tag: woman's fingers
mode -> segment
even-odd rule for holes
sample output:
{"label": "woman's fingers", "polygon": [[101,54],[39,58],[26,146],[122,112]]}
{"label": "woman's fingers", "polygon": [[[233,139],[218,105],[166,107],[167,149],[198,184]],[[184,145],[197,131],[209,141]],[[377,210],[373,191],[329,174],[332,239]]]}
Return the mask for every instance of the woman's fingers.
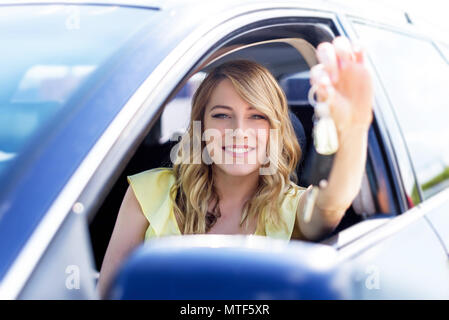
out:
{"label": "woman's fingers", "polygon": [[363,51],[359,45],[352,44],[347,37],[339,36],[334,39],[332,43],[326,42],[320,44],[317,49],[317,56],[318,60],[329,74],[331,79],[334,84],[339,80],[340,71],[346,68],[349,64],[354,62],[359,63],[363,63]]}
{"label": "woman's fingers", "polygon": [[337,37],[332,42],[322,43],[318,46],[316,54],[319,62],[317,65],[311,68],[310,76],[311,84],[315,86],[316,99],[319,101],[328,101],[330,108],[332,117],[336,123],[337,129],[341,132],[350,125],[369,124],[372,120],[372,104],[373,92],[370,75],[364,64],[364,56],[365,52],[359,44],[350,42],[346,37]]}
{"label": "woman's fingers", "polygon": [[329,92],[332,86],[331,80],[328,73],[325,69],[325,66],[322,64],[317,64],[311,68],[310,75],[310,81],[312,86],[316,86],[317,90],[316,92],[318,101],[324,101],[328,99]]}
{"label": "woman's fingers", "polygon": [[334,47],[331,43],[327,42],[322,42],[324,43],[319,44],[317,50],[317,56],[318,60],[324,67],[324,68],[328,73],[333,83],[337,83],[339,75],[338,64],[336,55]]}
{"label": "woman's fingers", "polygon": [[334,38],[333,43],[325,42],[320,44],[317,49],[317,58],[320,63],[311,69],[311,84],[317,86],[317,100],[322,101],[327,100],[332,89],[345,93],[349,88],[353,74],[347,67],[354,64],[363,64],[364,57],[364,53],[360,45],[351,43],[348,38],[341,36]]}
{"label": "woman's fingers", "polygon": [[318,64],[314,66],[313,66],[310,71],[310,80],[312,85],[328,84],[329,85],[331,84],[328,72],[325,70],[325,66],[322,64]]}
{"label": "woman's fingers", "polygon": [[352,46],[355,58],[357,63],[364,65],[364,59],[365,51],[362,46],[358,43],[353,43]]}
{"label": "woman's fingers", "polygon": [[334,39],[333,42],[334,47],[339,69],[343,70],[344,69],[350,64],[356,61],[356,59],[355,54],[354,54],[352,45],[346,37],[341,37],[341,36]]}

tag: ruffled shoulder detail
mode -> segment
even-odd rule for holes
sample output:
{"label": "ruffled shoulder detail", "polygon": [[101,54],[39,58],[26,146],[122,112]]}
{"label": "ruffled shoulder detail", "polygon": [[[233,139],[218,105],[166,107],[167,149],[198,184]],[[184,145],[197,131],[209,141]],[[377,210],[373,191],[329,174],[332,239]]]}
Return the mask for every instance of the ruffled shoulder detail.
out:
{"label": "ruffled shoulder detail", "polygon": [[155,236],[158,237],[162,235],[180,234],[179,228],[173,213],[173,209],[172,202],[170,198],[170,190],[175,181],[172,168],[154,168],[127,177],[128,182],[131,186],[140,205],[142,210],[150,225],[145,236],[145,239]]}

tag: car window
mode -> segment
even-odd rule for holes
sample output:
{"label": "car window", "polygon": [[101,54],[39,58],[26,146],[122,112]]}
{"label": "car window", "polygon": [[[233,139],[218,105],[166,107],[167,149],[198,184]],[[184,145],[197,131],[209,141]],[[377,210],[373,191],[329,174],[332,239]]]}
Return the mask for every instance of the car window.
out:
{"label": "car window", "polygon": [[355,26],[362,39],[365,46],[374,62],[394,109],[408,147],[409,151],[424,198],[427,199],[441,190],[449,186],[449,102],[447,98],[447,93],[449,89],[449,66],[434,45],[430,42],[392,31],[356,24]]}
{"label": "car window", "polygon": [[147,23],[154,11],[123,7],[103,6],[26,5],[28,6],[2,6],[0,13],[0,38],[2,42],[0,68],[0,173],[10,166],[25,149],[25,145],[46,128],[57,125],[56,114],[65,114],[71,109],[69,101],[77,96],[76,92],[93,79],[94,74],[113,57],[136,32]]}

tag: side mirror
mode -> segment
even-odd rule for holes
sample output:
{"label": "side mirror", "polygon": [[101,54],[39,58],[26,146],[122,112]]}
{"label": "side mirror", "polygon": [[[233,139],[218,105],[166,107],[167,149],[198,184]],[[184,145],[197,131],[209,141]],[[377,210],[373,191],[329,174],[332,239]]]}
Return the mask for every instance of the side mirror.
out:
{"label": "side mirror", "polygon": [[186,235],[165,237],[147,242],[134,251],[120,269],[108,293],[108,299],[190,299],[194,300],[211,299],[248,299],[252,300],[263,299],[348,299],[351,295],[351,282],[346,280],[349,274],[347,269],[339,267],[336,251],[330,246],[314,243],[293,240],[289,242],[259,236],[229,235]]}

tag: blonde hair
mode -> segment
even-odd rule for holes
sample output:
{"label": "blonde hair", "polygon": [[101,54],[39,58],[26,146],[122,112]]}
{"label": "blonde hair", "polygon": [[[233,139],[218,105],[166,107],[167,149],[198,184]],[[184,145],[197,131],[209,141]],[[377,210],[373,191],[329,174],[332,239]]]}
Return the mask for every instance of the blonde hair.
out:
{"label": "blonde hair", "polygon": [[[260,175],[258,187],[253,197],[244,204],[240,226],[244,223],[246,229],[250,220],[257,218],[258,226],[271,222],[276,228],[287,226],[281,218],[279,209],[286,192],[295,186],[292,182],[297,182],[296,170],[298,162],[301,157],[301,150],[289,117],[287,100],[284,93],[271,73],[264,67],[254,62],[246,60],[234,60],[215,67],[202,82],[193,96],[191,117],[189,127],[186,133],[180,141],[180,153],[173,167],[175,182],[171,190],[171,196],[174,206],[174,213],[183,234],[193,234],[206,233],[206,214],[210,200],[218,203],[219,198],[214,186],[214,177],[212,173],[212,166],[201,161],[201,153],[183,152],[182,147],[185,141],[195,142],[201,145],[201,152],[205,148],[205,143],[193,129],[193,121],[200,121],[203,125],[205,109],[213,91],[223,79],[229,79],[242,99],[267,116],[270,124],[270,129],[277,129],[279,138],[279,152],[277,157],[276,172],[271,175]],[[267,152],[269,152],[270,142],[268,142]],[[201,126],[202,132],[205,126]]]}

